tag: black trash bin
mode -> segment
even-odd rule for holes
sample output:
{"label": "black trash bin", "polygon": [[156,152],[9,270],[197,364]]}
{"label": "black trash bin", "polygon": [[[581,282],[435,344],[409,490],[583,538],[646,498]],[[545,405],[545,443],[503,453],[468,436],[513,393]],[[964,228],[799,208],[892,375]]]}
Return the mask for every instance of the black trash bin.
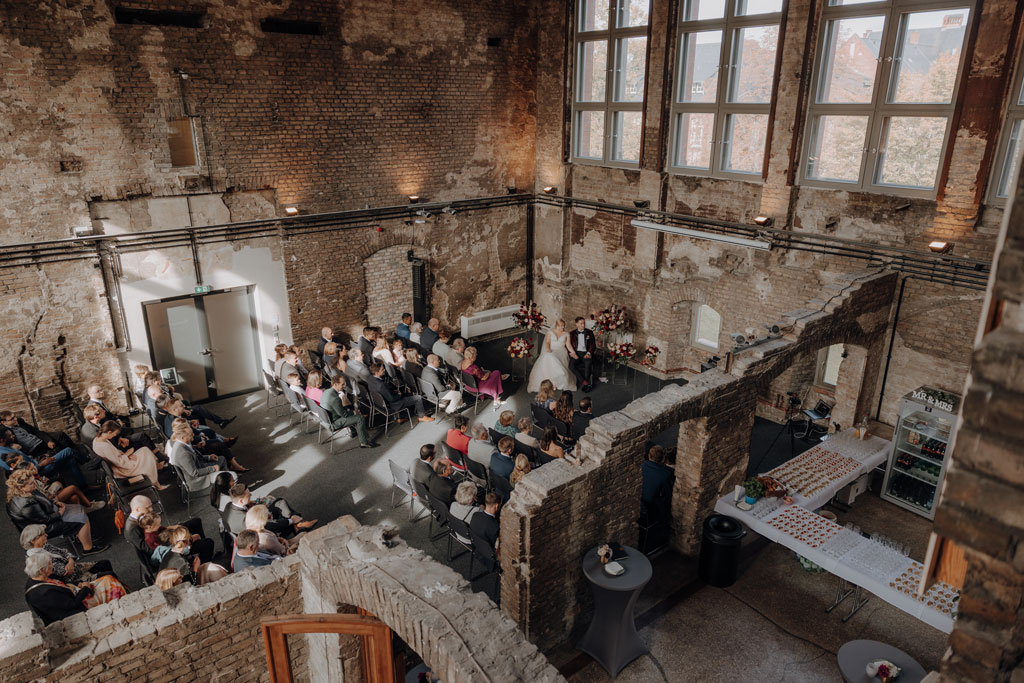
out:
{"label": "black trash bin", "polygon": [[699,577],[711,586],[720,587],[730,587],[737,579],[740,547],[746,531],[739,521],[731,517],[713,513],[705,520],[698,567]]}

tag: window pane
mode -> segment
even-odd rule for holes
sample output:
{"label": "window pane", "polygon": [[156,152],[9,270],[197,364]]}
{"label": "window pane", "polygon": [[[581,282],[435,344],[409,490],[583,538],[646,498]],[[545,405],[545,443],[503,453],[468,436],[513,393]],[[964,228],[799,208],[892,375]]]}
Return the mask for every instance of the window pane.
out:
{"label": "window pane", "polygon": [[1024,105],[1024,82],[1022,82],[1021,92],[1020,92],[1017,103],[1019,105]]}
{"label": "window pane", "polygon": [[649,16],[649,8],[650,0],[620,0],[619,12],[617,19],[617,27],[623,27],[644,26],[648,24]]}
{"label": "window pane", "polygon": [[883,1],[881,0],[830,0],[828,5],[835,6],[844,6],[865,4]]}
{"label": "window pane", "polygon": [[814,123],[808,162],[807,177],[817,179],[831,181],[857,183],[859,179],[864,144],[868,120],[867,116],[819,116]]}
{"label": "window pane", "polygon": [[782,8],[782,0],[737,0],[736,7],[736,16],[745,16],[781,12]]}
{"label": "window pane", "polygon": [[613,119],[614,123],[612,153],[613,160],[620,161],[630,161],[635,162],[639,161],[641,132],[642,126],[642,112],[616,112]]}
{"label": "window pane", "polygon": [[717,348],[721,325],[721,316],[713,309],[706,305],[701,305],[698,310],[695,341],[706,346]]}
{"label": "window pane", "polygon": [[722,31],[704,31],[683,34],[681,46],[680,90],[677,101],[712,103],[716,101],[718,80],[719,64],[721,55]]}
{"label": "window pane", "polygon": [[966,29],[968,9],[949,9],[943,10],[911,13],[903,16],[903,25],[894,62],[894,82],[889,101],[900,103],[949,103],[952,99]]}
{"label": "window pane", "polygon": [[576,132],[577,144],[577,157],[596,159],[603,159],[604,111],[580,111],[577,115],[577,128]]}
{"label": "window pane", "polygon": [[643,100],[644,92],[646,50],[647,40],[645,36],[617,40],[617,49],[616,81],[614,102],[639,102]]}
{"label": "window pane", "polygon": [[728,102],[757,103],[767,103],[771,100],[776,48],[778,36],[778,25],[741,28],[735,31],[733,43],[733,57],[730,69],[731,79],[728,95]]}
{"label": "window pane", "polygon": [[763,167],[765,142],[768,118],[768,114],[730,114],[726,120],[726,129],[723,141],[723,170],[734,172],[751,173],[761,173]]}
{"label": "window pane", "polygon": [[578,101],[589,102],[605,102],[605,97],[607,66],[607,41],[588,41],[580,44],[580,51],[578,67]]}
{"label": "window pane", "polygon": [[946,117],[893,117],[886,120],[876,182],[880,184],[904,186],[916,188],[929,189],[934,188],[947,121]]}
{"label": "window pane", "polygon": [[609,6],[609,0],[581,0],[580,5],[579,25],[577,30],[581,32],[586,31],[605,30],[608,28]]}
{"label": "window pane", "polygon": [[723,18],[725,15],[725,6],[726,0],[686,0],[683,16],[685,21],[691,21]]}
{"label": "window pane", "polygon": [[998,197],[1004,198],[1008,197],[1009,191],[1009,185],[1012,179],[1012,175],[1020,146],[1020,139],[1023,121],[1019,119],[1012,122],[1011,133],[1008,142],[1005,156],[1003,162],[996,193]]}
{"label": "window pane", "polygon": [[714,114],[708,113],[682,113],[677,116],[676,141],[676,154],[674,165],[684,167],[706,169],[710,168],[712,145],[712,139],[714,128]]}
{"label": "window pane", "polygon": [[191,120],[187,117],[181,117],[168,121],[169,130],[168,142],[172,167],[187,167],[196,165],[196,151]]}
{"label": "window pane", "polygon": [[843,359],[842,356],[844,349],[843,344],[834,344],[821,351],[825,356],[823,366],[821,370],[820,379],[821,383],[835,387],[838,383],[839,370]]}
{"label": "window pane", "polygon": [[871,103],[877,64],[885,20],[884,16],[872,16],[828,21],[824,46],[825,59],[822,68],[817,101],[824,103]]}

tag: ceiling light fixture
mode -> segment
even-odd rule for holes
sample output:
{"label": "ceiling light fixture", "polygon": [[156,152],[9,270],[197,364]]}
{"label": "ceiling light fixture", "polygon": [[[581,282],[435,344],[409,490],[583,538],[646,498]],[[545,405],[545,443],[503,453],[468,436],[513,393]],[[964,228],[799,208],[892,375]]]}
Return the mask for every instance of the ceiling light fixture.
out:
{"label": "ceiling light fixture", "polygon": [[929,242],[928,248],[934,253],[943,254],[951,252],[955,244],[942,241],[937,241]]}
{"label": "ceiling light fixture", "polygon": [[716,233],[689,229],[642,220],[631,220],[631,226],[649,229],[672,234],[677,234],[699,239],[768,251],[772,246],[771,242]]}
{"label": "ceiling light fixture", "polygon": [[773,221],[772,217],[761,215],[755,217],[753,222],[757,225],[763,227],[768,227],[772,225]]}

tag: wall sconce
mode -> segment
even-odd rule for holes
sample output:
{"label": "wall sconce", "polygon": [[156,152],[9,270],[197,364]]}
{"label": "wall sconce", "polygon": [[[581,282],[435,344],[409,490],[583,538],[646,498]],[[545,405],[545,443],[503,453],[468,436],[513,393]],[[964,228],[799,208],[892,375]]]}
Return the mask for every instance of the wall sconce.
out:
{"label": "wall sconce", "polygon": [[74,237],[78,238],[85,237],[89,236],[93,234],[93,227],[90,225],[86,225],[84,226],[74,226],[72,229],[72,233]]}
{"label": "wall sconce", "polygon": [[455,215],[457,212],[450,204],[442,209],[442,213],[449,215]]}
{"label": "wall sconce", "polygon": [[634,206],[639,209],[648,209],[650,206],[650,200],[633,200]]}
{"label": "wall sconce", "polygon": [[284,210],[287,215],[292,216],[299,214],[299,209],[294,206],[284,206]]}
{"label": "wall sconce", "polygon": [[410,204],[415,204],[419,202],[420,200],[420,196],[416,195],[408,195],[408,200]]}
{"label": "wall sconce", "polygon": [[557,192],[557,187],[553,186],[547,186],[542,189],[544,193],[549,195],[554,194]]}
{"label": "wall sconce", "polygon": [[419,224],[425,224],[427,219],[432,215],[427,211],[422,209],[416,212],[416,218],[414,219],[414,223]]}
{"label": "wall sconce", "polygon": [[942,254],[948,253],[952,251],[954,244],[943,241],[933,241],[929,243],[928,247],[933,253]]}
{"label": "wall sconce", "polygon": [[760,215],[755,217],[753,222],[757,225],[763,227],[770,227],[773,222],[773,218],[768,216]]}

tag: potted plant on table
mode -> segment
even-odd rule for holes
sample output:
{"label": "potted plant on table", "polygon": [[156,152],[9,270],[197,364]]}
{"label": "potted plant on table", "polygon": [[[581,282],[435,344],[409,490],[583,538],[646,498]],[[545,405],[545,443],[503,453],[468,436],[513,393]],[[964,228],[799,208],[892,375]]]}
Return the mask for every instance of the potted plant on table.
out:
{"label": "potted plant on table", "polygon": [[753,505],[764,493],[764,487],[762,483],[755,478],[747,481],[743,484],[745,495],[745,502],[749,505]]}

